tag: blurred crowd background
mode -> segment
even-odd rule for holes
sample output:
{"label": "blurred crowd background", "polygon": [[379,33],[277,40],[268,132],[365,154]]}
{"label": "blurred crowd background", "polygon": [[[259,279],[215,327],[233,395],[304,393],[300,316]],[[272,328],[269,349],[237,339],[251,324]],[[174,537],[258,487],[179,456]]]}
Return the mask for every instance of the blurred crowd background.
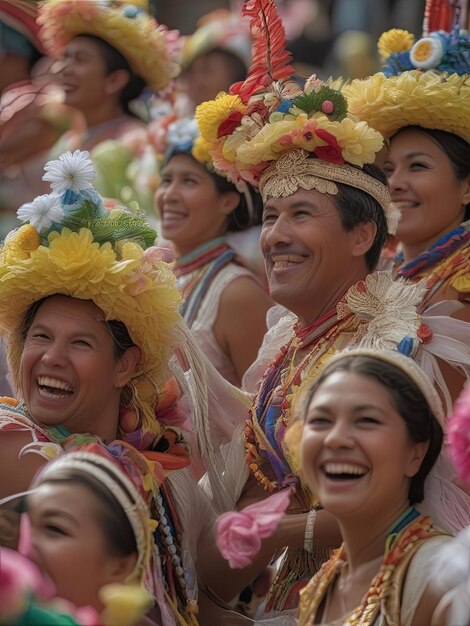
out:
{"label": "blurred crowd background", "polygon": [[[390,28],[404,28],[419,35],[421,31],[425,0],[279,0],[276,2],[282,16],[290,42],[290,48],[300,72],[316,71],[322,78],[330,75],[365,76],[378,69],[379,60],[376,51],[376,42],[381,33]],[[172,28],[177,28],[184,35],[194,32],[203,16],[216,9],[229,9],[238,13],[243,0],[151,0],[151,10],[158,20]]]}

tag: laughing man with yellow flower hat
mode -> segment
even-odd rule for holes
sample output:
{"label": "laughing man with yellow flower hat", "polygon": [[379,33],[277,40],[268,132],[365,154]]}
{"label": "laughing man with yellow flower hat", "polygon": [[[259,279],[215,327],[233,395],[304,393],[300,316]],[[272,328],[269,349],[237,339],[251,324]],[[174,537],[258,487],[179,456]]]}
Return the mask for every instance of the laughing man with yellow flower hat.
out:
{"label": "laughing man with yellow flower hat", "polygon": [[394,205],[402,214],[396,233],[401,249],[395,260],[394,275],[415,282],[426,279],[427,289],[421,305],[422,309],[442,300],[460,301],[464,305],[455,305],[456,314],[470,322],[470,38],[467,32],[460,29],[456,10],[453,29],[426,33],[417,42],[409,32],[396,29],[383,33],[377,46],[385,64],[382,71],[365,80],[354,81],[343,89],[348,97],[351,112],[384,135],[389,140],[389,153],[384,167]]}
{"label": "laughing man with yellow flower hat", "polygon": [[[315,376],[334,353],[358,341],[368,327],[377,332],[384,326],[393,327],[393,347],[416,357],[426,340],[428,349],[434,345],[430,329],[423,325],[415,309],[422,296],[421,286],[405,286],[401,280],[395,283],[387,273],[374,272],[388,230],[395,228],[397,216],[381,173],[371,165],[383,144],[382,136],[365,122],[358,122],[349,112],[349,105],[343,93],[313,77],[299,82],[290,66],[283,29],[272,0],[251,0],[244,5],[244,14],[251,17],[251,29],[254,37],[253,64],[246,81],[231,87],[231,91],[199,106],[196,112],[204,148],[210,152],[215,168],[235,182],[243,180],[259,187],[264,203],[261,241],[272,298],[292,312],[269,332],[260,351],[258,363],[247,373],[261,381],[246,425],[232,441],[225,474],[232,504],[262,499],[266,493],[295,485],[290,532],[283,538],[288,549],[264,608],[264,616],[281,614],[285,618],[296,607],[298,591],[328,555],[328,547],[340,540],[326,513],[319,512],[316,530],[310,496],[300,484],[293,461],[284,449],[284,435],[292,416],[292,402],[305,375]],[[245,472],[239,472],[245,460]]]}

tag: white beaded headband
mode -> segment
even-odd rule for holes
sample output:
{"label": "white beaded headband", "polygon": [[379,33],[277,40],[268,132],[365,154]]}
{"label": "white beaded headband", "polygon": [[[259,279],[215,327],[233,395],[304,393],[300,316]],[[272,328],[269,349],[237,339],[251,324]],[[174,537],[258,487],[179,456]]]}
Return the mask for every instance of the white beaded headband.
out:
{"label": "white beaded headband", "polygon": [[152,540],[149,518],[149,509],[131,481],[114,463],[99,455],[86,452],[71,452],[65,454],[52,462],[45,465],[33,482],[32,490],[46,479],[51,478],[59,471],[66,469],[77,470],[94,477],[115,497],[128,519],[133,531],[137,547],[138,557],[135,567],[128,577],[127,582],[137,578],[143,583],[144,574],[150,559],[152,548]]}

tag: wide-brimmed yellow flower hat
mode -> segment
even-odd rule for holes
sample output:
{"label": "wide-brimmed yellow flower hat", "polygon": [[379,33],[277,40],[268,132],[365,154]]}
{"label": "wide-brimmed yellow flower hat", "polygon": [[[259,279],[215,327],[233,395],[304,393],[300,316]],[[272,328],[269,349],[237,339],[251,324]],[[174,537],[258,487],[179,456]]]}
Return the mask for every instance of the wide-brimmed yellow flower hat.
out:
{"label": "wide-brimmed yellow flower hat", "polygon": [[101,38],[119,51],[127,60],[132,70],[144,80],[148,86],[155,90],[160,90],[166,87],[179,71],[178,57],[181,47],[179,35],[176,31],[170,31],[164,26],[159,24],[142,8],[146,3],[139,0],[133,0],[126,2],[119,0],[45,0],[40,6],[38,22],[41,26],[40,36],[48,53],[53,57],[61,53],[70,40],[80,35],[92,35]]}
{"label": "wide-brimmed yellow flower hat", "polygon": [[395,29],[384,33],[379,40],[378,47],[385,64],[382,71],[365,80],[356,80],[342,89],[348,99],[350,111],[388,138],[402,128],[408,126],[416,126],[450,132],[470,142],[470,38],[467,32],[455,27],[451,33],[440,31],[431,33],[415,42],[413,36],[406,31]]}
{"label": "wide-brimmed yellow flower hat", "polygon": [[60,294],[94,302],[103,312],[105,320],[118,320],[124,323],[132,340],[141,350],[141,359],[130,386],[131,396],[137,396],[148,427],[154,428],[155,417],[152,412],[169,376],[169,359],[174,350],[185,342],[179,310],[181,299],[174,275],[159,249],[154,246],[156,232],[149,227],[144,217],[120,206],[108,210],[92,185],[95,173],[87,152],[69,152],[46,164],[44,180],[50,181],[53,192],[36,198],[18,210],[18,217],[24,224],[8,235],[0,251],[0,333],[7,337],[10,365],[14,380],[18,384],[20,363],[24,340],[22,330],[25,314],[33,303],[51,295]]}

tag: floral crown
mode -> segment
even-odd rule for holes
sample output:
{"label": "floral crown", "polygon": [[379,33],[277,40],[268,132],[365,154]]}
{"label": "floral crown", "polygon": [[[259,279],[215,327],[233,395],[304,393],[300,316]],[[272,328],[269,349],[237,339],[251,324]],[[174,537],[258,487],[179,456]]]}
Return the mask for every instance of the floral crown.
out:
{"label": "floral crown", "polygon": [[250,27],[253,39],[253,63],[245,82],[232,85],[229,94],[222,93],[214,100],[199,105],[195,111],[204,148],[211,156],[216,169],[234,181],[243,180],[258,187],[264,198],[270,195],[278,197],[289,195],[298,188],[315,189],[323,193],[335,194],[338,190],[336,182],[350,185],[368,192],[380,203],[391,222],[397,217],[391,214],[389,194],[385,186],[362,171],[363,164],[374,162],[377,152],[383,147],[383,137],[364,122],[358,122],[348,114],[348,102],[342,92],[335,89],[333,82],[323,83],[313,75],[302,85],[295,79],[293,68],[289,65],[290,55],[285,48],[286,43],[284,31],[273,0],[250,0],[243,5],[243,15],[251,17]]}
{"label": "floral crown", "polygon": [[470,110],[468,106],[470,91],[470,38],[467,32],[462,30],[456,25],[450,33],[443,31],[432,32],[415,42],[413,35],[404,30],[394,29],[384,33],[378,41],[379,52],[384,60],[384,66],[380,72],[365,80],[356,80],[342,88],[348,98],[351,112],[387,137],[391,136],[399,129],[408,126],[418,126],[450,132],[470,142]]}
{"label": "floral crown", "polygon": [[167,263],[161,261],[161,251],[153,245],[157,233],[148,226],[144,217],[120,206],[108,211],[92,185],[95,170],[87,152],[69,152],[46,164],[44,179],[51,182],[53,193],[38,197],[18,210],[18,217],[25,224],[8,234],[0,253],[0,331],[8,337],[10,363],[15,383],[19,385],[19,370],[24,340],[20,333],[26,311],[36,301],[55,294],[61,294],[94,302],[103,312],[105,320],[119,320],[124,323],[132,340],[141,349],[141,359],[134,377],[126,386],[130,399],[143,421],[143,432],[160,433],[160,427],[155,419],[154,407],[168,377],[168,361],[175,347],[184,344],[185,338],[181,336],[179,307],[181,300],[173,273]]}
{"label": "floral crown", "polygon": [[164,26],[157,23],[136,1],[127,3],[120,0],[45,0],[39,10],[38,22],[42,27],[40,34],[45,48],[51,56],[59,55],[70,40],[80,35],[94,35],[104,40],[119,51],[126,59],[133,71],[143,79],[151,89],[160,90],[166,87],[179,71],[178,57],[181,51],[181,42],[177,31],[170,31]]}
{"label": "floral crown", "polygon": [[197,161],[203,165],[210,171],[214,171],[211,157],[205,145],[200,136],[198,124],[195,118],[180,118],[172,112],[157,119],[150,123],[148,129],[152,145],[156,151],[157,157],[160,163],[166,163],[174,152],[181,152],[190,154]]}

